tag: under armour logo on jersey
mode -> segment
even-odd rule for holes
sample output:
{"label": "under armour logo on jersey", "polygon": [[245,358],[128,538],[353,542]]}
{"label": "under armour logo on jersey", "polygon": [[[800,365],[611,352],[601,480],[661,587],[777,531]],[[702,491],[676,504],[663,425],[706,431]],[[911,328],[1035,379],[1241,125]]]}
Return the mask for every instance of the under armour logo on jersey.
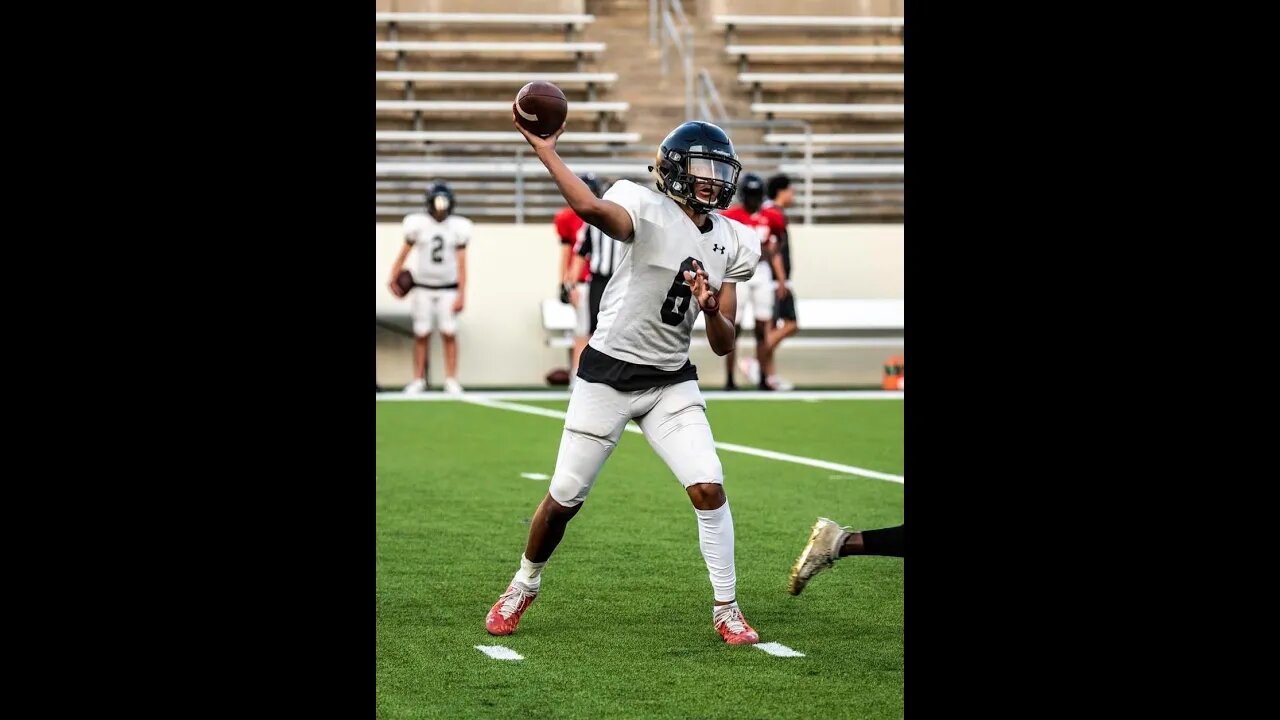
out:
{"label": "under armour logo on jersey", "polygon": [[713,252],[718,252],[724,254],[726,248],[717,244],[713,244]]}

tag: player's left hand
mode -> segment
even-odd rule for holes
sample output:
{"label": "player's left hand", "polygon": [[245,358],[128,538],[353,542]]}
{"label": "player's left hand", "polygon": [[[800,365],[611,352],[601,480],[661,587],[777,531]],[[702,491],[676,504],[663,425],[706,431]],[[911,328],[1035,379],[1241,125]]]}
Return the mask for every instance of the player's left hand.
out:
{"label": "player's left hand", "polygon": [[685,271],[684,276],[686,284],[691,288],[691,293],[704,313],[714,313],[718,311],[718,298],[709,286],[706,273],[695,259],[693,265],[693,272]]}
{"label": "player's left hand", "polygon": [[455,314],[461,313],[464,307],[464,299],[460,296],[455,299],[452,308],[452,312]]}
{"label": "player's left hand", "polygon": [[781,283],[776,283],[776,287],[775,291],[777,300],[782,300],[786,298],[789,292],[785,284]]}

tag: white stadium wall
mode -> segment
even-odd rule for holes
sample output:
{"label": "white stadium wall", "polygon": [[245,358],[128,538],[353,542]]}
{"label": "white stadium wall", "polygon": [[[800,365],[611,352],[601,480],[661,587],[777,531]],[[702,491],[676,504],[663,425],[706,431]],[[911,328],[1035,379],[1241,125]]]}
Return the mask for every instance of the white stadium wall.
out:
{"label": "white stadium wall", "polygon": [[[546,386],[545,376],[550,369],[568,366],[567,349],[548,347],[541,322],[540,302],[554,294],[558,278],[560,245],[550,222],[531,224],[477,224],[467,255],[468,280],[464,311],[459,317],[459,379],[465,388]],[[792,225],[795,287],[798,298],[904,298],[904,225]],[[903,347],[788,348],[785,340],[778,354],[779,373],[798,385],[879,385],[884,358],[901,352]],[[409,301],[396,299],[387,288],[390,268],[403,242],[400,224],[376,224],[375,295],[378,321],[408,329]],[[409,338],[381,327],[377,331],[377,381],[386,387],[400,387],[412,378],[412,344]],[[724,360],[696,341],[690,357],[698,367],[702,387],[710,389],[724,386]],[[433,338],[430,360],[430,381],[437,389],[444,376],[439,334]],[[704,335],[695,331],[695,340]]]}

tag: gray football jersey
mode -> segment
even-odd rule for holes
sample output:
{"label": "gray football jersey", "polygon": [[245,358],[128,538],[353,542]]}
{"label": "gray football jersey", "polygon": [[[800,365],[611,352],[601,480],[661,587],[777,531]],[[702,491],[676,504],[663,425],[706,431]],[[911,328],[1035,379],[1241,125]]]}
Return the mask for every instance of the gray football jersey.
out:
{"label": "gray football jersey", "polygon": [[709,233],[701,232],[676,202],[669,197],[626,180],[618,180],[603,197],[627,209],[635,228],[632,238],[622,239],[621,253],[601,300],[597,329],[588,344],[616,359],[670,371],[678,370],[687,362],[693,326],[700,309],[684,280],[682,271],[691,270],[694,259],[707,273],[709,286],[716,292],[725,282],[743,282],[753,277],[761,252],[757,232],[741,223],[714,213],[708,215],[713,225]]}

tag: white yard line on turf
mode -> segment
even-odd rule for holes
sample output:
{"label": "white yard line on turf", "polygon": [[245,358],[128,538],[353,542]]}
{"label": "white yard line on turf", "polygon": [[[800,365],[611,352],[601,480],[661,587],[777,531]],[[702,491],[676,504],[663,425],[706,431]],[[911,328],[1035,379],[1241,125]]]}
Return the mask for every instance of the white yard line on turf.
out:
{"label": "white yard line on turf", "polygon": [[493,659],[500,660],[524,660],[523,656],[508,648],[498,645],[493,646],[475,645],[475,649],[479,650]]}
{"label": "white yard line on turf", "polygon": [[805,655],[786,646],[779,643],[771,642],[769,643],[758,643],[753,646],[767,653],[779,657],[805,657]]}
{"label": "white yard line on turf", "polygon": [[[841,472],[846,474],[904,484],[905,477],[852,466],[730,443],[716,442],[714,446],[722,450]],[[549,409],[475,397],[469,394],[461,399],[469,403],[482,406],[536,415],[563,420],[565,416],[565,412]],[[625,428],[626,432],[643,433],[632,421]]]}

